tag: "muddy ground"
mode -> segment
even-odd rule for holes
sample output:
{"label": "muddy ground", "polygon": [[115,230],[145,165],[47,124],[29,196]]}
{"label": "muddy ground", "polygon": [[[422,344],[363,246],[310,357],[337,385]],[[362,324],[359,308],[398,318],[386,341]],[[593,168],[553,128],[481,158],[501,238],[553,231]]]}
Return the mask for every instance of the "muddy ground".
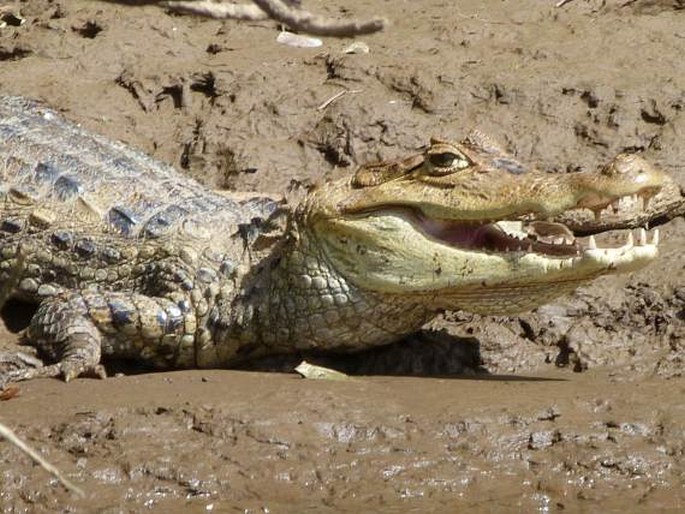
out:
{"label": "muddy ground", "polygon": [[[659,262],[633,275],[602,279],[570,296],[521,317],[485,318],[450,312],[435,325],[455,338],[400,373],[448,373],[455,352],[472,364],[465,375],[444,377],[374,376],[343,383],[306,382],[295,375],[223,370],[137,374],[104,380],[41,380],[21,385],[19,397],[0,403],[0,418],[87,492],[83,499],[69,493],[12,446],[0,442],[0,504],[5,512],[453,512],[457,511],[642,512],[685,511],[685,223],[681,217],[663,228]],[[20,94],[45,101],[84,126],[147,151],[215,188],[278,192],[346,173],[358,163],[412,152],[432,135],[459,137],[475,126],[495,136],[522,159],[554,172],[592,169],[622,150],[639,151],[685,184],[685,4],[680,0],[576,0],[557,8],[552,0],[305,2],[307,9],[338,17],[384,14],[393,22],[385,32],[361,38],[371,48],[368,54],[344,54],[351,40],[326,39],[319,49],[292,48],[275,43],[278,30],[273,22],[224,22],[171,15],[145,2],[26,0],[1,4],[25,18],[25,24],[0,28],[0,94]],[[17,340],[13,331],[2,331],[6,345]],[[341,91],[348,92],[325,107],[323,103]]]}

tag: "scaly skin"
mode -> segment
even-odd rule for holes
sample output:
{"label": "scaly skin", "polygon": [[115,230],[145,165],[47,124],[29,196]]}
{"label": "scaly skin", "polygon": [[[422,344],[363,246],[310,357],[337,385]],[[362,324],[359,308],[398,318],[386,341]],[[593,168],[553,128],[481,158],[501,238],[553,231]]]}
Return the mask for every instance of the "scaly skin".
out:
{"label": "scaly skin", "polygon": [[6,298],[13,295],[39,304],[25,337],[52,364],[32,368],[22,356],[0,356],[6,367],[0,383],[44,376],[61,376],[67,380],[88,372],[103,376],[100,359],[108,355],[145,361],[159,368],[229,367],[259,356],[304,350],[348,352],[393,342],[414,331],[443,309],[464,309],[486,313],[510,313],[532,308],[602,274],[636,270],[656,257],[656,244],[647,243],[643,235],[619,249],[583,248],[565,226],[547,220],[587,209],[598,212],[625,197],[649,198],[670,187],[673,181],[637,156],[622,156],[598,173],[549,175],[523,165],[478,132],[460,143],[433,140],[424,152],[405,159],[361,167],[353,176],[318,186],[294,207],[262,195],[217,194],[139,152],[86,132],[32,101],[10,97],[0,99],[0,282]]}

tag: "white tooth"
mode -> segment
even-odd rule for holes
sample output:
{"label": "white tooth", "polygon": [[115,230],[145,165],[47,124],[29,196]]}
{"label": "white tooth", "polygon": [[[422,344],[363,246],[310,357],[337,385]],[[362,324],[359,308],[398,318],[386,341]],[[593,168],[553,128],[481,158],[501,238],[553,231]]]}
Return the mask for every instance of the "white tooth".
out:
{"label": "white tooth", "polygon": [[657,246],[658,246],[659,242],[659,229],[655,229],[653,234],[652,245]]}
{"label": "white tooth", "polygon": [[594,235],[591,235],[588,242],[588,249],[593,250],[597,249],[596,241]]}
{"label": "white tooth", "polygon": [[643,246],[647,244],[647,233],[645,229],[640,227],[639,234],[638,246]]}
{"label": "white tooth", "polygon": [[627,240],[626,244],[629,248],[634,246],[634,238],[631,230],[628,234]]}
{"label": "white tooth", "polygon": [[637,203],[638,196],[637,194],[633,194],[632,196],[631,194],[631,200],[633,203]]}

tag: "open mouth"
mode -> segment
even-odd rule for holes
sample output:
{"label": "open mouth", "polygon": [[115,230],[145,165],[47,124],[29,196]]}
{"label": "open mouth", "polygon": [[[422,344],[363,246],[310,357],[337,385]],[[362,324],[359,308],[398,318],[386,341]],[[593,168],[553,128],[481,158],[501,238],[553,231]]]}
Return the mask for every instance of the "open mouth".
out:
{"label": "open mouth", "polygon": [[517,252],[537,253],[555,257],[564,257],[580,255],[582,247],[576,239],[572,232],[563,224],[550,222],[498,222],[486,224],[478,224],[448,220],[437,220],[418,215],[416,219],[421,230],[432,238],[450,246],[481,251],[498,253]]}
{"label": "open mouth", "polygon": [[[541,254],[550,257],[564,258],[578,256],[587,250],[598,250],[594,236],[590,236],[582,242],[574,236],[569,228],[560,223],[541,221],[503,221],[481,224],[429,218],[421,214],[413,213],[413,217],[418,228],[433,239],[449,246],[463,249],[493,253],[521,252]],[[646,229],[640,229],[636,240],[630,231],[627,235],[626,247],[648,245]],[[654,230],[654,245],[658,244],[658,231]]]}

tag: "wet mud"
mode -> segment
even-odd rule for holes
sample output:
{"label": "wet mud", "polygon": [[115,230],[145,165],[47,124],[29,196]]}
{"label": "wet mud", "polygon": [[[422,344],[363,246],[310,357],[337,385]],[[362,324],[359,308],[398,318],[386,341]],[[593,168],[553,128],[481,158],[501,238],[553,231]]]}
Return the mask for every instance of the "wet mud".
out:
{"label": "wet mud", "polygon": [[[441,512],[537,511],[542,512],[648,512],[685,510],[685,221],[679,217],[663,227],[660,259],[633,275],[603,278],[569,296],[519,317],[487,317],[452,311],[431,324],[429,333],[354,363],[360,375],[347,382],[306,381],[293,374],[227,370],[129,374],[104,380],[40,380],[20,385],[18,396],[0,403],[0,419],[86,491],[86,498],[75,497],[11,445],[0,441],[0,505],[5,512]],[[461,137],[474,127],[491,134],[521,159],[554,173],[593,169],[621,151],[639,152],[685,185],[684,149],[685,133],[685,5],[680,0],[572,1],[561,7],[540,0],[438,2],[305,2],[309,10],[333,16],[386,14],[392,25],[383,33],[362,37],[370,53],[345,53],[350,39],[326,39],[319,49],[292,48],[277,43],[278,27],[272,22],[215,21],[169,14],[146,2],[25,0],[0,6],[26,20],[0,28],[0,94],[18,94],[42,100],[87,128],[125,142],[175,166],[213,188],[283,193],[350,172],[359,163],[411,153],[431,136]],[[0,345],[16,343],[22,308],[5,312]]]}

